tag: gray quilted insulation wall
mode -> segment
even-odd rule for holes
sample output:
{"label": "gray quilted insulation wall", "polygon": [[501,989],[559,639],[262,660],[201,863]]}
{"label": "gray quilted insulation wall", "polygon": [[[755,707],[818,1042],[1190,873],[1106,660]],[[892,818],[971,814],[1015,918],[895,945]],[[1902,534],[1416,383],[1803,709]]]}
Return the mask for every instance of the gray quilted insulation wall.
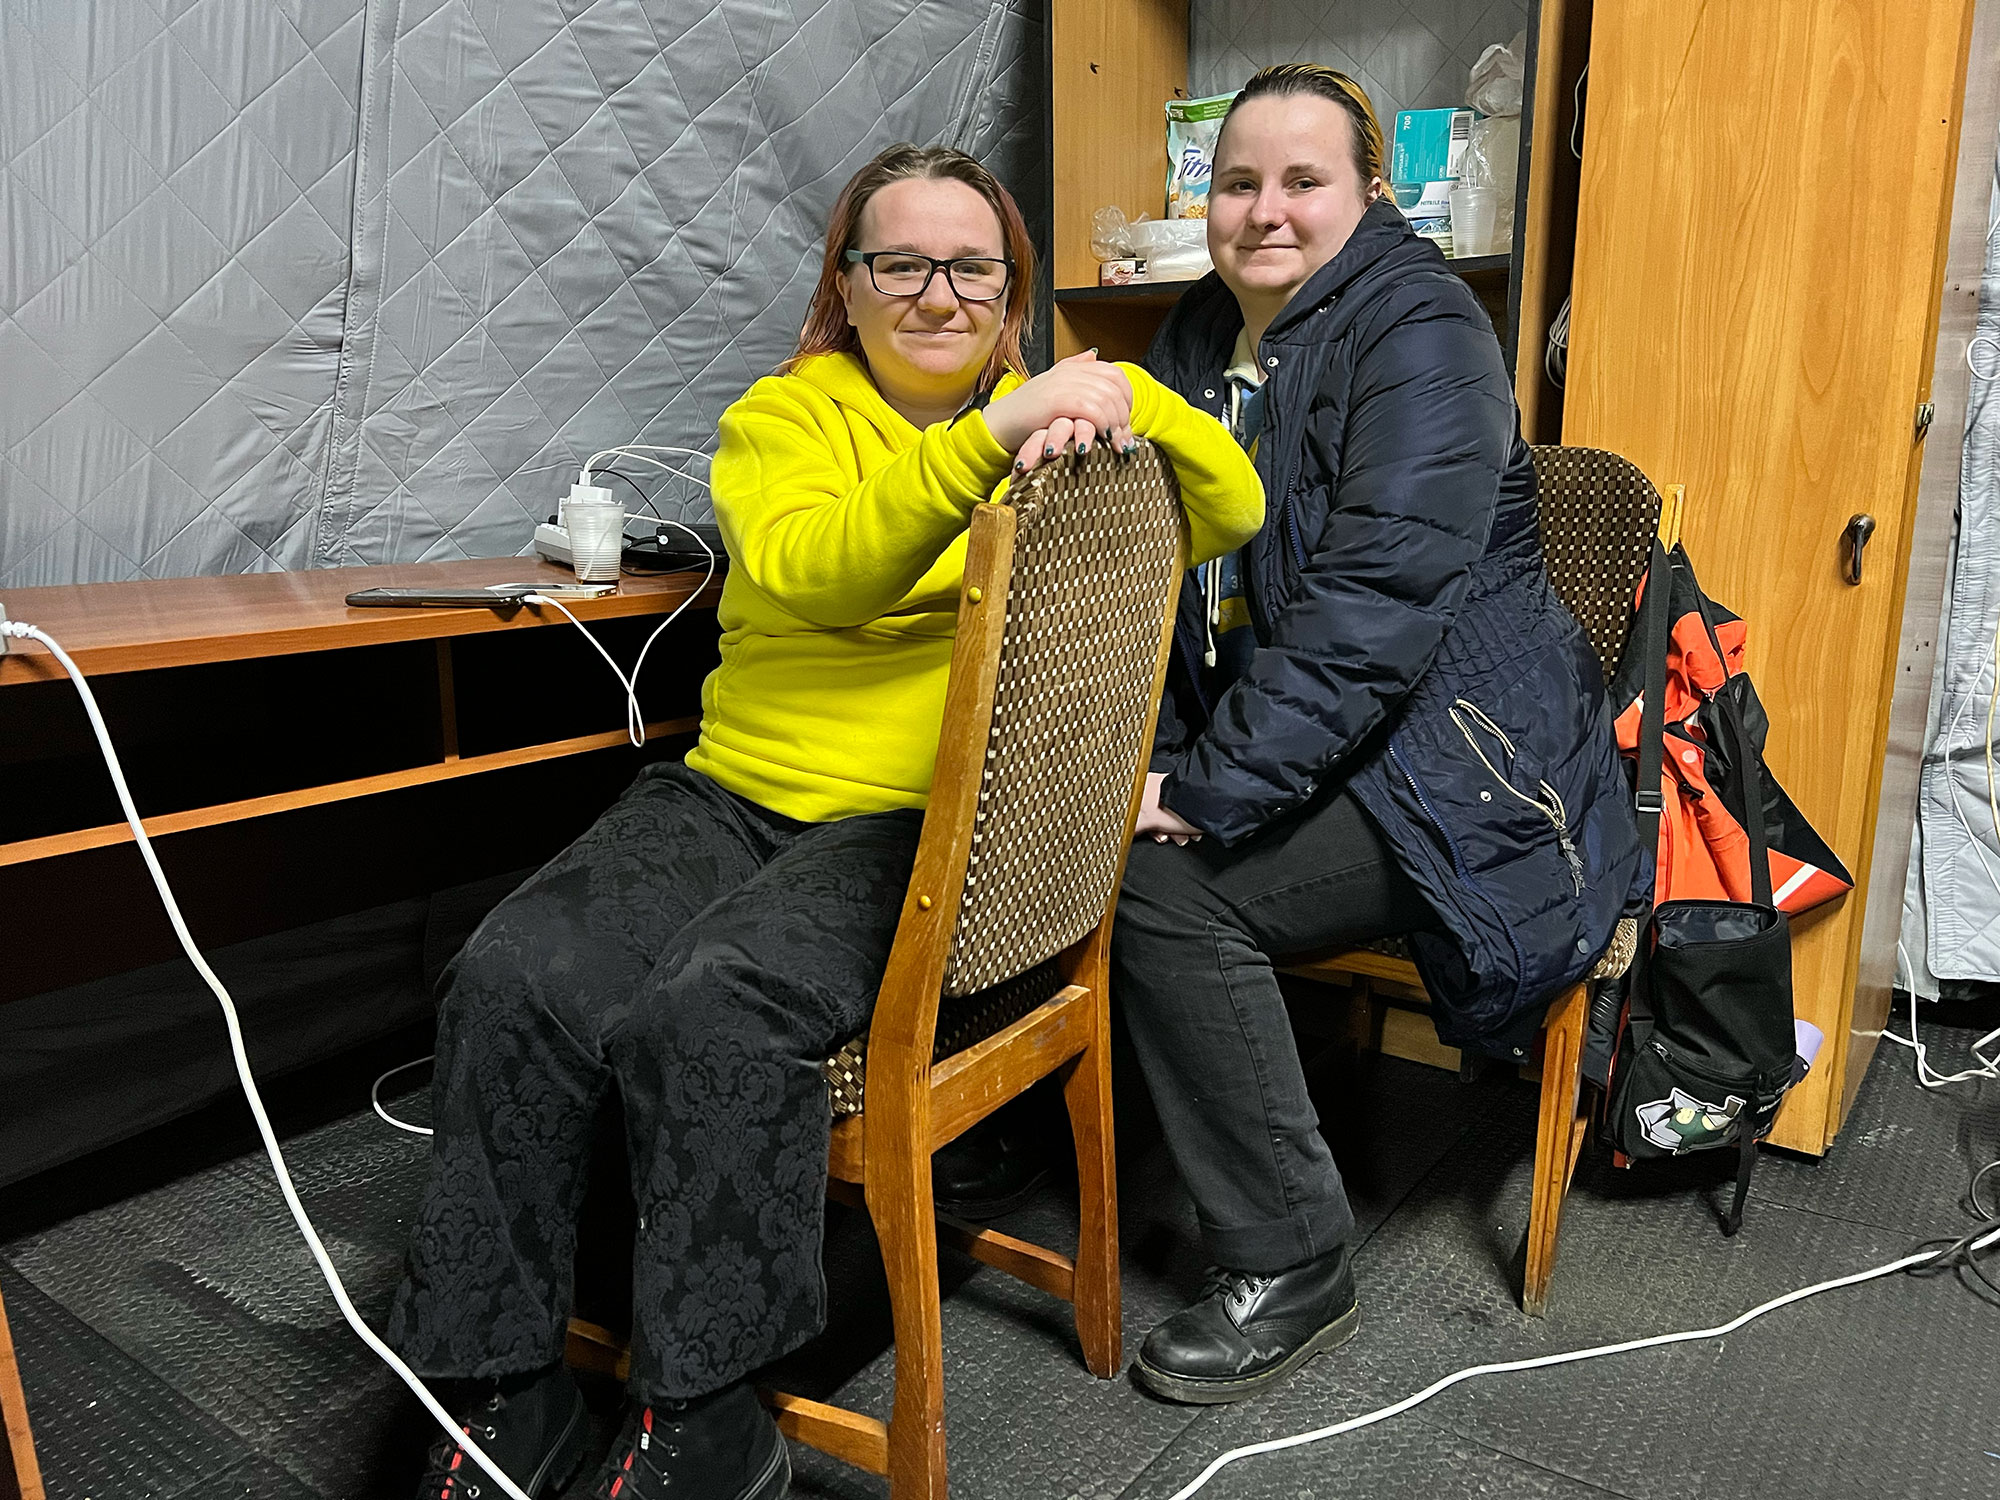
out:
{"label": "gray quilted insulation wall", "polygon": [[1364,87],[1386,129],[1393,129],[1393,115],[1402,110],[1462,105],[1470,69],[1487,45],[1506,42],[1527,26],[1534,7],[1530,0],[1272,0],[1192,0],[1190,34],[1190,88],[1198,96],[1234,91],[1260,66],[1293,61],[1319,62],[1347,73]]}
{"label": "gray quilted insulation wall", "polygon": [[558,470],[598,447],[632,440],[709,448],[719,410],[789,351],[814,276],[826,211],[851,170],[894,139],[952,142],[989,161],[1039,220],[1038,6],[1025,0],[3,0],[0,40],[0,586],[514,554],[568,479]]}

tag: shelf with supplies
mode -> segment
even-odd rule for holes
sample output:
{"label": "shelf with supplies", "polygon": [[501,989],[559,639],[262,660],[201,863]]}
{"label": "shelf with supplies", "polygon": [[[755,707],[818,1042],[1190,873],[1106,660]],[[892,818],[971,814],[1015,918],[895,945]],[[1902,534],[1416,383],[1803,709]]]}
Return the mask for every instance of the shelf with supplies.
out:
{"label": "shelf with supplies", "polygon": [[[1045,305],[1055,358],[1095,346],[1111,358],[1140,359],[1163,318],[1185,292],[1186,281],[1097,286],[1098,262],[1091,245],[1093,214],[1110,205],[1137,217],[1161,215],[1169,170],[1163,104],[1221,82],[1191,67],[1191,12],[1186,0],[1079,0],[1051,8],[1047,58],[1048,194],[1052,217],[1052,293]],[[1579,0],[1535,0],[1524,7],[1527,54],[1512,240],[1507,252],[1448,261],[1486,307],[1515,376],[1524,434],[1534,441],[1554,441],[1560,429],[1560,395],[1543,374],[1546,333],[1566,293],[1574,225],[1578,162],[1571,149],[1576,81],[1588,53],[1588,7]],[[1339,37],[1326,36],[1326,55],[1343,56]],[[1447,0],[1413,0],[1415,14]],[[1313,38],[1302,37],[1297,55],[1310,55]]]}
{"label": "shelf with supplies", "polygon": [[[1097,303],[1163,310],[1172,307],[1197,280],[1140,282],[1119,285],[1058,288],[1053,293],[1054,302],[1065,305]],[[1504,286],[1511,272],[1512,258],[1508,253],[1473,257],[1447,258],[1447,265],[1474,286],[1498,284]]]}

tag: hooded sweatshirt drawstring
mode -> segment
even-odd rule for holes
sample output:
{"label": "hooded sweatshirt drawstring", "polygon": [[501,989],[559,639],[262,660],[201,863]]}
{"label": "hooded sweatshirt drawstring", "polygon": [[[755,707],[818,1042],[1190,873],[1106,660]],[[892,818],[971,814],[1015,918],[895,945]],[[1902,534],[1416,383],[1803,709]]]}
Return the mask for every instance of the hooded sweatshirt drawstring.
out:
{"label": "hooded sweatshirt drawstring", "polygon": [[[1202,590],[1204,602],[1204,666],[1214,668],[1217,662],[1215,632],[1220,623],[1221,603],[1222,560],[1219,558],[1202,565]],[[1227,382],[1229,391],[1229,427],[1232,434],[1240,435],[1243,386],[1238,380],[1231,379]]]}

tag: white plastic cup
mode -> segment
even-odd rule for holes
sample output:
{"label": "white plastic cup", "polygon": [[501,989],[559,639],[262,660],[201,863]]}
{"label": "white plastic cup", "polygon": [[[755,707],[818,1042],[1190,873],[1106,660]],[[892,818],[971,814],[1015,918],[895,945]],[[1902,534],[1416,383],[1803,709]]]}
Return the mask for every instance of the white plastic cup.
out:
{"label": "white plastic cup", "polygon": [[616,502],[572,499],[562,508],[569,539],[573,569],[580,582],[615,582],[619,579],[626,511]]}
{"label": "white plastic cup", "polygon": [[1460,185],[1452,187],[1449,196],[1454,256],[1462,257],[1477,256],[1496,253],[1494,244],[1498,203],[1497,191],[1493,187]]}

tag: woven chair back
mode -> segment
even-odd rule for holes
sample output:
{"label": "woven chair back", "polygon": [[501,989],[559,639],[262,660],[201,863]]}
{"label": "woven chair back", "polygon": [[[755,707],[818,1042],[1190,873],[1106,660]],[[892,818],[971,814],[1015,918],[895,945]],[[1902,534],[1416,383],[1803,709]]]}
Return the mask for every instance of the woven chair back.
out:
{"label": "woven chair back", "polygon": [[1661,497],[1647,476],[1629,460],[1608,451],[1584,447],[1545,445],[1531,448],[1538,476],[1540,525],[1547,572],[1552,586],[1581,626],[1600,659],[1609,680],[1624,649],[1637,589],[1646,571],[1660,520]]}
{"label": "woven chair back", "polygon": [[1134,785],[1150,746],[1155,691],[1164,638],[1182,572],[1182,522],[1178,485],[1169,462],[1148,442],[1125,456],[1100,443],[1084,459],[1061,462],[1014,485],[1007,499],[1014,521],[1011,557],[993,571],[1007,579],[989,728],[986,735],[965,871],[943,983],[947,996],[976,992],[1021,974],[1073,944],[1097,927],[1111,901],[1125,852]]}

